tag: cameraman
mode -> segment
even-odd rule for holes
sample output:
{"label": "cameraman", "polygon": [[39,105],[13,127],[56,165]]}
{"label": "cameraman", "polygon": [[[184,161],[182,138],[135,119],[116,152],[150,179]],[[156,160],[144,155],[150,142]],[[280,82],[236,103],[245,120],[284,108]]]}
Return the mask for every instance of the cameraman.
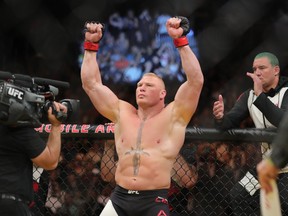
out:
{"label": "cameraman", "polygon": [[[32,185],[33,179],[33,163],[38,166],[47,170],[51,170],[57,168],[61,147],[61,123],[52,112],[52,106],[48,110],[48,119],[51,124],[51,130],[46,144],[32,127],[18,126],[9,126],[0,124],[0,135],[1,139],[0,146],[0,216],[31,216],[32,214],[29,209],[29,204],[33,198],[33,189]],[[67,107],[57,102],[53,102],[54,109],[58,112],[62,112],[67,113]]]}

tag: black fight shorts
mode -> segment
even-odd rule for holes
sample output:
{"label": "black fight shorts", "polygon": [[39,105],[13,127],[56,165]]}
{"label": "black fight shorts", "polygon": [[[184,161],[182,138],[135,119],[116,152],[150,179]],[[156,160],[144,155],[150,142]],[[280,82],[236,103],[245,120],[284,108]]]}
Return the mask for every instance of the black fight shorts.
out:
{"label": "black fight shorts", "polygon": [[[143,191],[128,190],[121,187],[117,185],[111,195],[111,200],[114,208],[118,216],[169,216],[169,207],[167,198],[168,194],[168,189],[151,190]],[[104,208],[103,212],[106,209]]]}

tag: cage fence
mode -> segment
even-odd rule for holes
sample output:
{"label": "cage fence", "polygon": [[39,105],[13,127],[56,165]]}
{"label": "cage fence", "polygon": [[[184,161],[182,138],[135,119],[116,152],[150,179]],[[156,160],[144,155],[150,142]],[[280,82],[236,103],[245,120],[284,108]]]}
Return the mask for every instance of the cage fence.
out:
{"label": "cage fence", "polygon": [[[261,142],[271,142],[275,134],[274,130],[246,129],[231,130],[223,132],[212,129],[188,128],[185,142],[175,161],[171,174],[171,182],[168,201],[172,216],[201,215],[207,216],[218,215],[233,215],[232,207],[233,203],[233,188],[245,175],[246,171],[255,172],[255,167],[262,158]],[[100,214],[115,186],[114,176],[118,158],[114,146],[113,134],[114,130],[113,125],[63,125],[62,132],[62,147],[59,165],[55,170],[49,171],[34,167],[34,200],[30,205],[35,216],[96,216]],[[44,125],[37,130],[45,140],[49,131],[49,125]]]}

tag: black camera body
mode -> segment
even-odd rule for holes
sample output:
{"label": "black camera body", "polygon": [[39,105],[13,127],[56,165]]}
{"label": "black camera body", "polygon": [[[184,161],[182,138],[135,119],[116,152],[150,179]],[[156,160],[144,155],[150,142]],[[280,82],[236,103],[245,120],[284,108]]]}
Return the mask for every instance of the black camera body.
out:
{"label": "black camera body", "polygon": [[71,99],[63,99],[58,102],[67,107],[67,113],[58,112],[54,109],[53,102],[58,94],[58,87],[66,88],[69,87],[69,83],[65,82],[41,78],[34,78],[24,75],[14,75],[8,72],[0,72],[0,124],[15,126],[24,126],[39,127],[44,123],[48,123],[47,114],[49,107],[52,107],[52,112],[58,120],[64,123],[74,123],[76,120],[76,115],[74,113],[79,110],[79,100]]}

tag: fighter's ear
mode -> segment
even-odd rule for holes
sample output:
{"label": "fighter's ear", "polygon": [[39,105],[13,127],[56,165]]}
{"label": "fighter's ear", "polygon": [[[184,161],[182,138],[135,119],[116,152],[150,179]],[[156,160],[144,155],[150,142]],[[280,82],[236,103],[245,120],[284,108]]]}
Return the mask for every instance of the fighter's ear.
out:
{"label": "fighter's ear", "polygon": [[167,93],[166,90],[161,90],[160,95],[160,99],[164,99],[165,98]]}

